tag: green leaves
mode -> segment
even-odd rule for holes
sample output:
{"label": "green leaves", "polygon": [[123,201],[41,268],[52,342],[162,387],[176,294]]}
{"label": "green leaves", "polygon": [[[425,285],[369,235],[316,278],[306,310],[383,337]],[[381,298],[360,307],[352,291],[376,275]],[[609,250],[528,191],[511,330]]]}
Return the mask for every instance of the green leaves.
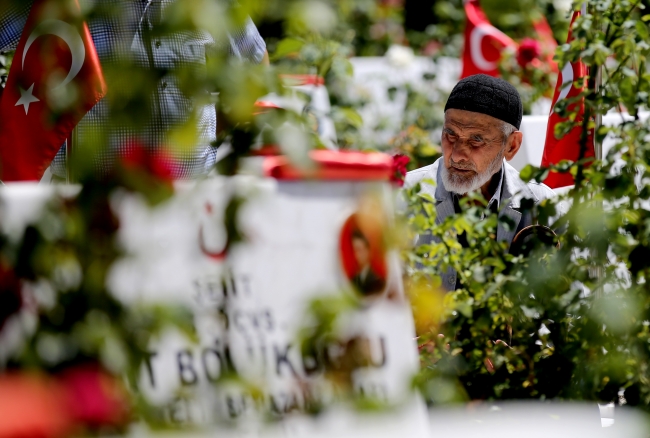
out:
{"label": "green leaves", "polygon": [[[547,177],[550,170],[549,168],[541,168],[528,164],[522,169],[520,173],[520,177],[524,182],[528,182],[532,180],[539,182],[543,182]],[[560,165],[564,165],[561,162]]]}
{"label": "green leaves", "polygon": [[355,128],[360,128],[363,124],[363,119],[357,111],[352,108],[346,107],[338,107],[333,110],[332,117],[336,123],[341,124],[347,124]]}
{"label": "green leaves", "polygon": [[271,58],[272,61],[276,61],[283,58],[291,56],[296,57],[298,56],[305,43],[304,41],[292,38],[286,38],[277,43],[276,49]]}

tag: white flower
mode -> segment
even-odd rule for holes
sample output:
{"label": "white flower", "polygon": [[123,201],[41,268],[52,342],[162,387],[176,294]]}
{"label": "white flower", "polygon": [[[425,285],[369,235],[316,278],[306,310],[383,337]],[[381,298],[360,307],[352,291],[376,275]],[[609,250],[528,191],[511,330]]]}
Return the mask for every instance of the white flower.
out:
{"label": "white flower", "polygon": [[553,5],[555,9],[562,12],[566,12],[572,9],[572,0],[553,0]]}
{"label": "white flower", "polygon": [[27,341],[35,332],[38,326],[38,316],[35,310],[27,307],[29,306],[23,306],[18,312],[10,316],[5,322],[0,333],[0,368],[4,367],[8,359],[22,349]]}
{"label": "white flower", "polygon": [[305,1],[298,4],[296,12],[299,18],[307,28],[317,32],[324,33],[330,32],[336,26],[337,22],[336,14],[329,4],[321,1]]}
{"label": "white flower", "polygon": [[539,336],[545,336],[551,333],[551,331],[547,328],[545,324],[542,323],[540,328],[538,331]]}
{"label": "white flower", "polygon": [[415,58],[413,50],[409,47],[398,45],[392,45],[388,50],[385,55],[389,63],[390,64],[395,67],[407,67],[413,62]]}

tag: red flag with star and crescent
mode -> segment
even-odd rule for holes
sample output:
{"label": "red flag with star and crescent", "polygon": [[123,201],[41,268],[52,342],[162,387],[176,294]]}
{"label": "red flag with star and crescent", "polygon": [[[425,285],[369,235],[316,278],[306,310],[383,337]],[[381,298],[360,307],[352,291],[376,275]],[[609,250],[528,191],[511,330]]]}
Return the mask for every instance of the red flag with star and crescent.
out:
{"label": "red flag with star and crescent", "polygon": [[14,57],[0,104],[0,179],[5,182],[39,180],[59,149],[85,114],[105,95],[106,87],[98,57],[88,28],[81,18],[81,12],[77,1],[69,2],[74,8],[57,6],[61,3],[48,0],[36,0],[31,9]]}
{"label": "red flag with star and crescent", "polygon": [[[559,123],[567,121],[567,117],[562,117],[554,111],[555,106],[559,101],[577,96],[584,90],[587,73],[587,66],[579,60],[572,63],[567,63],[558,76],[557,82],[547,127],[546,137],[541,166],[546,167],[552,164],[556,164],[563,160],[577,161],[580,157],[580,148],[581,126],[576,126],[568,133],[558,140],[555,136],[555,126]],[[573,176],[569,173],[550,172],[544,183],[553,188],[570,186],[574,184]],[[569,107],[569,111],[575,110],[577,105],[578,110],[575,121],[581,123],[584,116],[584,101],[580,100]],[[595,156],[593,145],[593,128],[588,133],[587,148],[583,158]],[[576,19],[581,15],[580,11],[575,11],[571,21],[571,28]],[[568,34],[567,43],[572,40],[571,29]]]}
{"label": "red flag with star and crescent", "polygon": [[517,45],[513,40],[491,24],[480,6],[479,0],[465,0],[464,4],[467,20],[464,35],[463,63],[461,79],[476,74],[486,74],[495,77],[499,76],[498,64],[503,50],[509,47],[516,49]]}

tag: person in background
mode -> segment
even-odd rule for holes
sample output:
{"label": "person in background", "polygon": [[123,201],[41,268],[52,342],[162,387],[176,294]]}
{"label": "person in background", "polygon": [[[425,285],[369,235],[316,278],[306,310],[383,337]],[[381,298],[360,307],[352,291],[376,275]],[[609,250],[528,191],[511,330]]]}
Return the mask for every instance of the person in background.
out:
{"label": "person in background", "polygon": [[[269,62],[265,43],[250,18],[239,30],[224,35],[224,41],[215,41],[214,35],[202,30],[167,33],[163,30],[165,14],[176,0],[104,0],[96,3],[97,13],[90,16],[87,23],[103,69],[128,60],[133,67],[149,70],[155,79],[148,107],[143,114],[141,124],[121,116],[119,105],[124,93],[109,87],[108,95],[92,108],[76,127],[73,139],[73,147],[101,144],[106,145],[101,153],[94,156],[93,169],[100,175],[110,171],[119,155],[134,142],[154,151],[166,145],[171,163],[172,177],[178,179],[192,179],[206,174],[216,158],[216,148],[210,144],[216,139],[217,119],[215,105],[211,103],[198,104],[181,90],[179,78],[183,71],[206,68],[207,57],[226,50],[231,57],[256,63]],[[12,2],[0,9],[0,52],[15,50],[30,10],[32,1]],[[173,129],[186,123],[194,116],[197,142],[194,148],[174,147],[167,134]],[[49,167],[56,178],[66,178],[66,148],[64,144]],[[111,94],[121,96],[109,104]],[[132,78],[124,77],[125,88]]]}

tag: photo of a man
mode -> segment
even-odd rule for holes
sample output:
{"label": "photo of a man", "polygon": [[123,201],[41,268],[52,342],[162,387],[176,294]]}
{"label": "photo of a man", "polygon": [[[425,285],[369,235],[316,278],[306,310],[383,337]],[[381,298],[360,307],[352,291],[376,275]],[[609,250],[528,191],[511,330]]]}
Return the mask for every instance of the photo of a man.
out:
{"label": "photo of a man", "polygon": [[353,254],[358,266],[358,271],[351,280],[355,288],[364,295],[376,294],[383,291],[386,283],[385,280],[374,272],[371,265],[371,256],[370,245],[367,238],[357,229],[351,235]]}

